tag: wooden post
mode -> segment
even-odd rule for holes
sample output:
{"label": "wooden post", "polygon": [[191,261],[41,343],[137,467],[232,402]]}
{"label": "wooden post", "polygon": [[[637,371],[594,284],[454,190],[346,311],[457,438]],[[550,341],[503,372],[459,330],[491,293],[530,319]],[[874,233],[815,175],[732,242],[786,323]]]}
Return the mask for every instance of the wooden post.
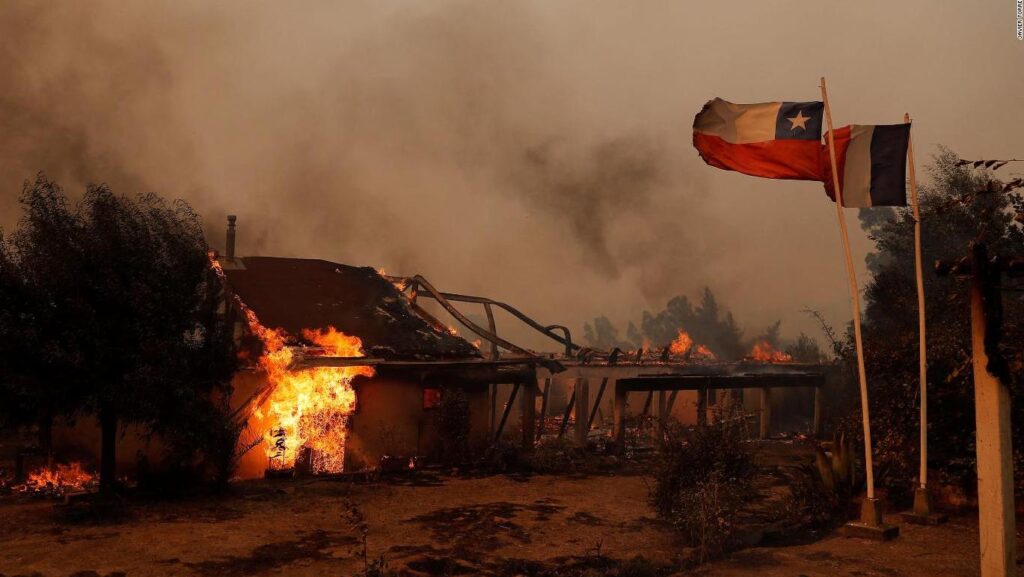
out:
{"label": "wooden post", "polygon": [[823,423],[824,395],[823,387],[819,386],[814,388],[814,402],[813,425],[813,432],[814,438],[819,439],[823,438],[824,421]]}
{"label": "wooden post", "polygon": [[489,385],[490,405],[490,412],[489,419],[490,423],[489,427],[489,431],[491,435],[495,434],[497,417],[497,406],[498,384],[493,383]]}
{"label": "wooden post", "polygon": [[670,394],[667,403],[667,412],[671,415],[676,400],[679,392],[679,390],[673,390]]}
{"label": "wooden post", "polygon": [[603,377],[597,393],[593,408],[590,413],[588,423],[588,430],[592,428],[595,418],[601,410],[601,405],[606,387],[610,377]]}
{"label": "wooden post", "polygon": [[586,447],[589,430],[589,379],[579,378],[576,381],[577,392],[576,397],[575,424],[575,442],[582,447]]}
{"label": "wooden post", "polygon": [[558,439],[561,439],[565,434],[570,416],[575,407],[576,399],[576,393],[577,393],[575,385],[574,386],[572,392],[564,411],[563,418],[560,425],[558,435]]}
{"label": "wooden post", "polygon": [[1010,402],[1008,390],[998,377],[988,371],[989,358],[985,346],[985,339],[988,320],[985,311],[986,284],[989,280],[987,269],[987,253],[983,245],[976,245],[974,252],[971,286],[971,306],[973,369],[975,391],[977,464],[981,566],[981,577],[1008,577],[1016,574],[1016,540],[1011,433]]}
{"label": "wooden post", "polygon": [[[912,210],[915,223],[914,234],[919,326],[919,376],[920,398],[920,456],[919,489],[926,489],[927,485],[927,360],[925,300],[922,265],[921,232],[921,222],[913,153],[912,136],[908,136],[908,165]],[[910,123],[909,114],[904,114],[904,123]]]}
{"label": "wooden post", "polygon": [[500,440],[513,405],[515,399],[520,387],[520,383],[514,383],[509,397],[505,405],[501,419],[494,433],[494,442],[496,443]]}
{"label": "wooden post", "polygon": [[645,400],[645,403],[643,407],[642,414],[645,417],[651,414],[651,410],[654,396],[654,391],[648,391],[648,394]]}
{"label": "wooden post", "polygon": [[[866,374],[861,333],[859,290],[851,253],[843,205],[842,192],[838,174],[834,138],[834,134],[825,78],[822,77],[820,86],[823,99],[824,112],[828,128],[828,145],[838,222],[848,276],[851,303],[853,311],[854,331],[857,359],[861,401],[867,487],[867,500],[875,500],[869,406]],[[877,521],[876,525],[881,523],[880,515],[871,515],[870,519],[861,519],[866,524]]]}
{"label": "wooden post", "polygon": [[624,386],[616,382],[615,389],[613,412],[613,434],[616,450],[620,452],[624,450],[625,438],[625,425],[627,405],[627,392]]}
{"label": "wooden post", "polygon": [[652,435],[656,443],[660,445],[664,439],[668,417],[667,412],[667,396],[665,390],[659,390],[657,398],[657,421],[656,426],[652,428]]}
{"label": "wooden post", "polygon": [[[913,151],[912,135],[908,135],[908,147],[907,156],[912,212],[915,223],[914,228],[916,274],[919,326],[919,439],[920,445],[918,486],[915,490],[913,510],[902,513],[902,518],[908,522],[920,524],[937,524],[947,521],[945,515],[934,512],[929,491],[927,487],[928,461],[928,436],[927,432],[928,418],[926,323],[924,285],[923,280],[921,237],[921,221]],[[904,123],[910,123],[909,114],[904,114]]]}
{"label": "wooden post", "polygon": [[702,427],[707,424],[707,416],[708,404],[707,395],[708,393],[706,387],[702,387],[697,390],[697,424]]}
{"label": "wooden post", "polygon": [[535,446],[536,424],[536,410],[537,382],[535,378],[531,378],[521,384],[522,391],[521,404],[522,446],[522,450],[527,453],[532,452]]}
{"label": "wooden post", "polygon": [[759,438],[763,440],[768,439],[770,435],[771,415],[771,390],[768,386],[761,389],[761,416],[759,425]]}
{"label": "wooden post", "polygon": [[[491,306],[489,303],[485,303],[484,306],[488,324],[488,329],[492,334],[496,335],[496,325]],[[500,353],[497,344],[493,342],[490,342],[490,360],[498,360],[500,357]]]}
{"label": "wooden post", "polygon": [[544,388],[542,392],[542,400],[541,409],[538,421],[537,434],[536,439],[539,441],[542,437],[545,427],[545,421],[549,402],[550,392],[554,381],[553,377],[544,380]]}

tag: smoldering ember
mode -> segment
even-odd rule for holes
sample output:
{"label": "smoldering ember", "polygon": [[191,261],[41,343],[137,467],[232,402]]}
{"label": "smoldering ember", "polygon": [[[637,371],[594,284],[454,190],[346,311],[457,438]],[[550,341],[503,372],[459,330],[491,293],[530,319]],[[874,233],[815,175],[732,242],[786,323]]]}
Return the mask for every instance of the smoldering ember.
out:
{"label": "smoldering ember", "polygon": [[0,3],[0,463],[0,577],[485,576],[503,577],[806,576],[1000,577],[1021,574],[1017,496],[1024,494],[1024,283],[1024,181],[1018,96],[1024,89],[1012,2],[943,6],[919,0],[894,5],[810,3],[634,4],[603,2],[257,3],[43,3]]}

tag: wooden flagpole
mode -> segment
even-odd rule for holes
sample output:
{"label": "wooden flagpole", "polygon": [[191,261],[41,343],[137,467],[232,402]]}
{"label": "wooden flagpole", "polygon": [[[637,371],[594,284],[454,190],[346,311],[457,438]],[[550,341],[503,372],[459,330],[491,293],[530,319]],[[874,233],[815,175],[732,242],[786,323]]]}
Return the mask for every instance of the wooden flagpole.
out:
{"label": "wooden flagpole", "polygon": [[854,330],[862,411],[865,457],[865,468],[867,484],[867,500],[864,505],[869,505],[878,512],[869,518],[864,513],[869,507],[862,508],[862,522],[872,525],[879,525],[881,521],[881,511],[875,499],[873,471],[872,448],[867,384],[861,332],[859,293],[851,252],[843,207],[842,194],[837,167],[832,121],[827,93],[825,77],[821,77],[821,89],[828,130],[827,140],[832,171],[833,188],[841,239],[844,251],[854,320]]}
{"label": "wooden flagpole", "polygon": [[[922,259],[921,220],[912,141],[912,134],[908,134],[907,159],[908,163],[912,213],[914,220],[914,231],[916,278],[918,302],[919,330],[919,383],[920,413],[919,417],[920,457],[919,485],[915,491],[912,510],[901,514],[904,521],[912,523],[934,525],[947,521],[946,515],[933,511],[931,499],[927,486],[928,461],[927,362],[926,317]],[[910,114],[904,114],[904,123],[910,123]]]}
{"label": "wooden flagpole", "polygon": [[[909,181],[911,193],[912,211],[915,222],[915,246],[916,274],[919,320],[919,376],[920,398],[920,464],[919,485],[921,489],[925,489],[927,484],[927,381],[926,325],[925,302],[922,266],[921,225],[918,190],[917,191],[912,139],[912,134],[908,138],[908,155]],[[904,114],[904,123],[910,123],[909,113]]]}

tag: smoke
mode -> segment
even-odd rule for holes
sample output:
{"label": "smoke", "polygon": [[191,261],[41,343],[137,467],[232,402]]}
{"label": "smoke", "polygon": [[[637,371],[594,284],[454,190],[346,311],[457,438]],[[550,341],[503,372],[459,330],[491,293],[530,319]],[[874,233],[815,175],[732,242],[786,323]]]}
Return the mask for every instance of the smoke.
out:
{"label": "smoke", "polygon": [[[0,12],[0,227],[15,225],[20,184],[42,170],[75,194],[87,183],[108,182],[116,192],[149,191],[186,199],[202,214],[210,244],[221,246],[225,214],[239,214],[238,253],[325,258],[405,274],[422,273],[444,289],[505,299],[543,322],[577,325],[602,313],[622,324],[678,294],[695,294],[706,283],[751,327],[786,318],[785,327],[811,329],[797,311],[808,306],[821,309],[839,324],[849,315],[831,208],[808,184],[765,183],[714,171],[701,164],[690,146],[689,125],[701,103],[716,93],[737,100],[815,98],[816,71],[827,61],[815,51],[790,60],[775,52],[796,51],[801,41],[757,22],[780,15],[768,7],[753,8],[735,49],[719,53],[707,49],[720,39],[706,21],[736,21],[732,9],[662,5],[659,9],[600,3],[490,3],[452,0],[417,4],[309,2],[299,8],[271,2],[2,3]],[[826,20],[818,7],[806,15],[810,27]],[[853,45],[860,36],[829,39]]]}

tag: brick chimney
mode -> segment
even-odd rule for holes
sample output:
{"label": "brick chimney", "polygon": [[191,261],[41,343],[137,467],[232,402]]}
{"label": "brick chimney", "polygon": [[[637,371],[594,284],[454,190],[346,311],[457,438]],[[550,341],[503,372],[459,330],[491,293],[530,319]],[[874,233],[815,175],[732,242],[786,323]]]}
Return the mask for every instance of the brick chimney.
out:
{"label": "brick chimney", "polygon": [[236,215],[227,215],[227,221],[228,225],[226,235],[226,257],[229,259],[234,259],[235,255],[236,222]]}

